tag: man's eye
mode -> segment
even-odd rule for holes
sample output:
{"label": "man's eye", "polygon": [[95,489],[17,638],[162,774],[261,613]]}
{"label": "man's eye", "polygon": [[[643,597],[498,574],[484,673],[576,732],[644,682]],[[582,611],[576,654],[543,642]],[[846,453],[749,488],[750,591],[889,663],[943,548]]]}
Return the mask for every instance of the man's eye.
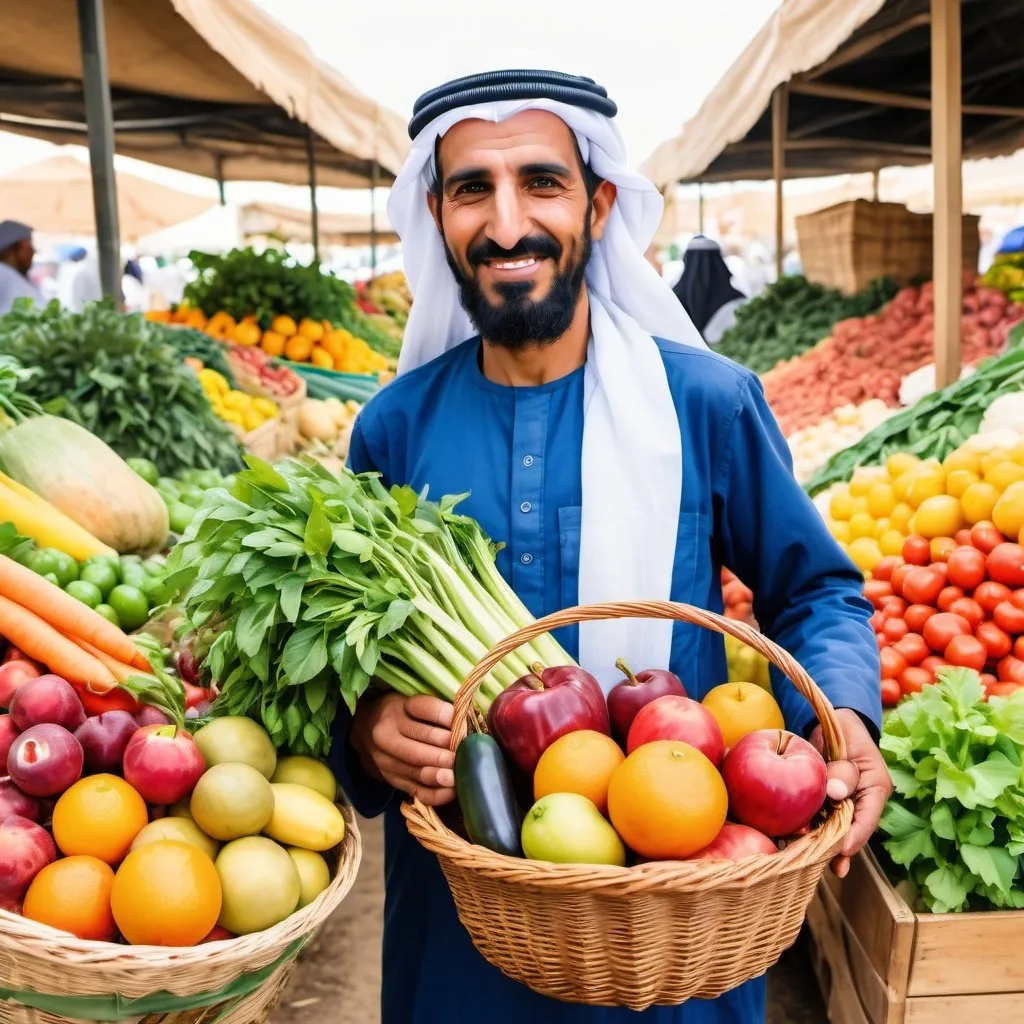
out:
{"label": "man's eye", "polygon": [[485,189],[484,183],[479,182],[468,182],[460,185],[455,191],[455,195],[468,194],[477,194]]}
{"label": "man's eye", "polygon": [[545,176],[540,176],[530,180],[531,187],[540,187],[545,189],[558,187],[558,182],[553,178]]}

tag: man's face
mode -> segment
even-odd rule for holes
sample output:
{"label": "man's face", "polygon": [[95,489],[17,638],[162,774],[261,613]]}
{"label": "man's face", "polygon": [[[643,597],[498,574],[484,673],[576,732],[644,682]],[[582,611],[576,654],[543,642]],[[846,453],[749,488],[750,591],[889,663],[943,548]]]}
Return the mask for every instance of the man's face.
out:
{"label": "man's face", "polygon": [[461,122],[446,133],[438,148],[440,196],[429,196],[430,207],[444,239],[448,262],[459,284],[463,304],[480,333],[490,342],[513,348],[554,341],[567,331],[578,303],[592,241],[601,238],[614,197],[614,186],[603,182],[592,199],[588,196],[574,136],[563,120],[546,111],[526,111],[498,124],[479,120]]}
{"label": "man's face", "polygon": [[24,276],[27,276],[32,265],[34,256],[34,249],[31,239],[23,239],[13,245],[13,265],[16,270]]}

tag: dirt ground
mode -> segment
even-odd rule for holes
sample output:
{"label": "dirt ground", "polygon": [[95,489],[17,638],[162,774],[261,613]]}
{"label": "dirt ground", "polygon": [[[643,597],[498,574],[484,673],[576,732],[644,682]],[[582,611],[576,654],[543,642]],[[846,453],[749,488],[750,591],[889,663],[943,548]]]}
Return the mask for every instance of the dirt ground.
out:
{"label": "dirt ground", "polygon": [[[304,954],[269,1024],[379,1024],[380,951],[383,896],[383,846],[380,822],[360,821],[364,853],[358,880],[344,903],[327,923],[311,948]],[[788,952],[769,977],[768,1024],[827,1024],[827,1018],[803,942]]]}

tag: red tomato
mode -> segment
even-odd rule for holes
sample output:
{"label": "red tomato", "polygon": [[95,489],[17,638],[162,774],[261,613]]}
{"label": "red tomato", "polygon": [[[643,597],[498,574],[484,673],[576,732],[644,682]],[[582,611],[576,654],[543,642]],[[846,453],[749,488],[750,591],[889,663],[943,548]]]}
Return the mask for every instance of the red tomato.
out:
{"label": "red tomato", "polygon": [[971,546],[971,531],[968,529],[961,529],[954,534],[954,539],[958,546]]}
{"label": "red tomato", "polygon": [[892,647],[887,647],[880,652],[881,673],[884,678],[898,678],[908,666],[906,661],[896,648]]}
{"label": "red tomato", "polygon": [[881,609],[884,619],[903,616],[908,606],[906,601],[899,597],[892,597],[885,600]]}
{"label": "red tomato", "polygon": [[973,636],[955,636],[950,642],[944,654],[945,658],[950,664],[973,669],[979,672],[984,669],[987,659],[987,651],[982,642]]}
{"label": "red tomato", "polygon": [[959,615],[948,613],[938,613],[930,618],[925,625],[923,635],[930,648],[936,652],[944,652],[953,637],[959,635],[967,635],[972,632],[969,623]]}
{"label": "red tomato", "polygon": [[992,619],[1000,628],[1013,635],[1024,633],[1024,610],[1010,601],[1005,601],[997,605],[992,614]]}
{"label": "red tomato", "polygon": [[1010,600],[1012,595],[1010,589],[1003,584],[988,580],[976,587],[974,598],[987,614],[991,615],[997,605],[1004,601]]}
{"label": "red tomato", "polygon": [[191,708],[201,703],[211,699],[208,691],[202,687],[187,683],[184,683],[186,701],[185,702],[186,709]]}
{"label": "red tomato", "polygon": [[945,561],[933,561],[930,567],[933,571],[939,572],[942,576],[944,580],[948,582],[948,563]]}
{"label": "red tomato", "polygon": [[873,579],[865,582],[864,587],[864,595],[872,604],[876,608],[881,608],[885,599],[894,596],[891,583],[888,581]]}
{"label": "red tomato", "polygon": [[986,688],[986,695],[988,698],[997,697],[1005,698],[1013,695],[1020,689],[1023,684],[1019,682],[997,682],[993,685]]}
{"label": "red tomato", "polygon": [[133,714],[141,710],[141,705],[125,690],[118,687],[103,695],[94,694],[84,686],[75,686],[75,690],[79,697],[86,713],[90,717],[114,710],[126,710]]}
{"label": "red tomato", "polygon": [[944,586],[944,581],[941,573],[929,567],[916,567],[908,573],[903,582],[902,597],[910,604],[916,604],[935,605]]}
{"label": "red tomato", "polygon": [[892,649],[899,653],[904,659],[908,666],[919,664],[930,655],[930,650],[923,637],[916,632],[910,632],[895,644]]}
{"label": "red tomato", "polygon": [[1009,654],[1013,646],[1011,639],[1002,629],[993,622],[984,622],[976,628],[975,635],[986,648],[990,660],[997,661]]}
{"label": "red tomato", "polygon": [[908,667],[901,675],[899,680],[902,693],[906,695],[920,692],[925,686],[934,682],[933,678],[925,669],[918,667]]}
{"label": "red tomato", "polygon": [[903,618],[893,617],[887,619],[883,626],[882,632],[890,642],[894,643],[902,638],[908,633],[909,629],[907,624]]}
{"label": "red tomato", "polygon": [[948,662],[943,658],[938,656],[933,655],[926,658],[921,662],[919,667],[928,672],[932,681],[934,681],[938,670],[948,666]]}
{"label": "red tomato", "polygon": [[998,678],[1001,682],[1011,682],[1019,684],[1024,683],[1024,661],[1011,655],[1000,660],[998,664],[996,673]]}
{"label": "red tomato", "polygon": [[939,562],[946,563],[951,553],[957,548],[957,543],[953,538],[945,537],[931,539],[930,547],[930,551],[933,562]]}
{"label": "red tomato", "polygon": [[872,571],[872,576],[875,580],[884,581],[890,581],[894,569],[902,563],[902,559],[898,556],[886,556],[880,560]]}
{"label": "red tomato", "polygon": [[927,620],[937,612],[933,606],[921,604],[914,604],[907,608],[904,618],[910,631],[917,633],[921,633]]}
{"label": "red tomato", "polygon": [[877,610],[870,615],[869,624],[874,632],[881,632],[885,620],[881,610]]}
{"label": "red tomato", "polygon": [[1024,608],[1024,589],[1019,589],[1012,592],[1009,598],[1011,602],[1019,607]]}
{"label": "red tomato", "polygon": [[971,592],[986,579],[986,561],[984,553],[970,546],[960,546],[950,556],[947,563],[949,582],[967,592]]}
{"label": "red tomato", "polygon": [[926,566],[932,561],[931,554],[931,545],[927,539],[919,536],[910,536],[905,541],[902,554],[905,562],[912,565]]}
{"label": "red tomato", "polygon": [[999,544],[1003,543],[1005,539],[992,523],[987,521],[981,521],[973,526],[971,530],[971,541],[974,546],[987,555]]}
{"label": "red tomato", "polygon": [[964,592],[961,588],[954,586],[948,586],[941,590],[935,603],[938,609],[943,612],[948,612],[952,604],[956,601],[964,597]]}
{"label": "red tomato", "polygon": [[890,581],[894,594],[898,596],[902,595],[903,584],[906,577],[916,566],[911,563],[904,563],[894,568]]}
{"label": "red tomato", "polygon": [[876,632],[876,642],[879,652],[889,646],[889,639],[881,632]]}
{"label": "red tomato", "polygon": [[881,696],[883,707],[895,707],[899,702],[902,692],[900,684],[898,680],[893,678],[883,678],[881,681]]}
{"label": "red tomato", "polygon": [[1005,584],[1012,588],[1024,587],[1024,547],[1015,543],[1000,543],[987,555],[986,566],[988,576],[992,579]]}
{"label": "red tomato", "polygon": [[991,688],[1000,684],[997,678],[994,674],[988,673],[982,673],[979,677],[987,695]]}
{"label": "red tomato", "polygon": [[1024,659],[1024,635],[1016,639],[1013,644],[1012,651],[1013,655],[1018,658]]}
{"label": "red tomato", "polygon": [[984,612],[980,605],[974,600],[970,598],[964,597],[953,602],[949,609],[950,612],[960,615],[968,621],[974,632],[982,624],[985,618]]}

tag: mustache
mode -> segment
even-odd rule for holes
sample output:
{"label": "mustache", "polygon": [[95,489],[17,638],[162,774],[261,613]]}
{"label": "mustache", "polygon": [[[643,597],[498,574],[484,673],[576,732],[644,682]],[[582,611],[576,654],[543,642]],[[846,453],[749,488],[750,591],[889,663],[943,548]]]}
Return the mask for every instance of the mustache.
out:
{"label": "mustache", "polygon": [[557,260],[561,257],[562,247],[550,236],[537,235],[524,237],[510,249],[503,248],[490,239],[484,239],[470,246],[467,250],[466,257],[471,266],[476,267],[489,260],[511,260],[529,257],[550,257]]}

